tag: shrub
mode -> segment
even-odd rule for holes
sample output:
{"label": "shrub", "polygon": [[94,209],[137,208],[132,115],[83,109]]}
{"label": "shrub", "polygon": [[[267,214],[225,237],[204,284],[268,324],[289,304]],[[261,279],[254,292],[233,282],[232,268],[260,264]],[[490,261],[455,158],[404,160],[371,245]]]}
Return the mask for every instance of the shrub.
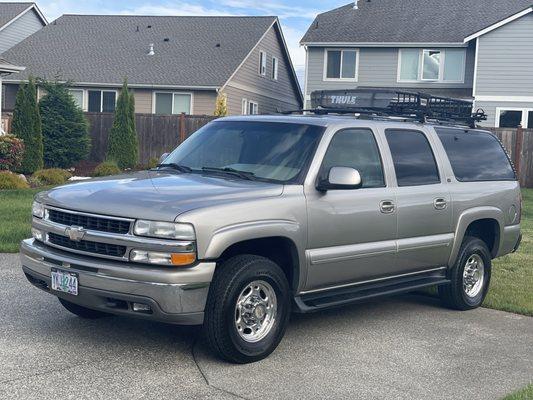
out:
{"label": "shrub", "polygon": [[19,168],[21,164],[25,148],[22,140],[15,137],[11,135],[0,136],[0,170],[13,170]]}
{"label": "shrub", "polygon": [[93,173],[93,177],[102,177],[106,176],[115,175],[122,173],[121,169],[118,167],[117,163],[111,161],[107,161],[98,165],[95,169]]}
{"label": "shrub", "polygon": [[22,178],[20,176],[7,171],[0,171],[0,189],[4,190],[21,189],[25,189],[29,188],[28,183]]}
{"label": "shrub", "polygon": [[148,169],[152,169],[158,166],[159,164],[159,159],[157,158],[151,158],[148,163]]}
{"label": "shrub", "polygon": [[39,186],[58,185],[64,184],[68,179],[72,177],[72,174],[68,171],[61,169],[54,168],[52,169],[48,169],[40,170],[36,172],[32,175],[30,179],[30,183],[35,186]]}
{"label": "shrub", "polygon": [[70,168],[78,162],[87,158],[90,148],[90,138],[88,134],[89,125],[81,109],[77,106],[72,97],[69,93],[66,84],[58,83],[43,82],[43,86],[47,94],[40,101],[40,111],[42,118],[42,122],[44,142],[44,159],[46,167],[51,168]]}
{"label": "shrub", "polygon": [[25,147],[25,151],[20,165],[17,170],[25,174],[30,174],[42,168],[43,166],[43,143],[41,119],[37,98],[37,89],[34,78],[30,77],[28,84],[21,85],[17,93],[13,115],[12,130],[14,135],[23,140]]}
{"label": "shrub", "polygon": [[110,131],[109,137],[107,154],[106,159],[116,161],[117,165],[122,169],[133,168],[137,165],[139,156],[138,153],[138,142],[135,124],[134,98],[133,94],[129,92],[126,79],[118,98],[113,125]]}
{"label": "shrub", "polygon": [[227,94],[221,92],[217,95],[214,116],[221,117],[227,116],[227,111],[228,113],[227,106]]}

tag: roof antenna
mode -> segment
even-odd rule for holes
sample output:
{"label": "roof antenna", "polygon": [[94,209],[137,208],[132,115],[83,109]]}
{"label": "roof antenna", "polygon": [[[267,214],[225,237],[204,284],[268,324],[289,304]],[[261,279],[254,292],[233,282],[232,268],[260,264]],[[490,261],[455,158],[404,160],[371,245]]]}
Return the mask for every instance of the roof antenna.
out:
{"label": "roof antenna", "polygon": [[150,43],[150,48],[148,54],[150,56],[151,56],[155,55],[154,46],[153,42],[151,45]]}

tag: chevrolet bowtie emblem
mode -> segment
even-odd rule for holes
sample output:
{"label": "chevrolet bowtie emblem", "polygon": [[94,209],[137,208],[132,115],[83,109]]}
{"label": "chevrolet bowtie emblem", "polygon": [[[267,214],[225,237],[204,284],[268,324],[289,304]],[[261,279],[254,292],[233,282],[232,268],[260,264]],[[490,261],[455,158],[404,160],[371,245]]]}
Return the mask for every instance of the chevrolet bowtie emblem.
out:
{"label": "chevrolet bowtie emblem", "polygon": [[82,227],[75,226],[71,226],[66,228],[65,233],[72,241],[79,242],[82,240],[85,235],[87,231]]}

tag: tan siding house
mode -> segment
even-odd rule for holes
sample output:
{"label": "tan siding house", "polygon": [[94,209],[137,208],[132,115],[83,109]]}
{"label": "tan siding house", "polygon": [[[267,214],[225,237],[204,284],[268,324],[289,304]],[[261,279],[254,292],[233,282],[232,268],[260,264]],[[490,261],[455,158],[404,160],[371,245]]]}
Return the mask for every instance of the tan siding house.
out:
{"label": "tan siding house", "polygon": [[85,112],[113,112],[123,79],[127,78],[129,87],[134,93],[137,113],[214,115],[217,93],[225,93],[228,101],[229,114],[273,113],[279,110],[293,110],[301,107],[303,99],[277,17],[169,17],[65,15],[9,50],[6,55],[11,60],[27,67],[26,71],[14,79],[6,80],[5,109],[11,111],[19,82],[27,80],[30,75],[49,79],[59,76],[59,80],[71,83],[71,95]]}

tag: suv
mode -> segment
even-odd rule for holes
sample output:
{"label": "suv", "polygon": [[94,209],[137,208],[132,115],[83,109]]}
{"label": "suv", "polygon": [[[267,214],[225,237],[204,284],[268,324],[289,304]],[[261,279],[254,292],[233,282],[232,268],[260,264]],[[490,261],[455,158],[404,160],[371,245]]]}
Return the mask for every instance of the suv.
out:
{"label": "suv", "polygon": [[85,319],[111,314],[132,316],[178,324],[203,324],[208,343],[222,358],[239,363],[253,362],[268,356],[282,340],[291,311],[310,312],[436,285],[444,305],[461,311],[479,307],[488,291],[491,272],[491,260],[516,250],[520,241],[521,194],[514,170],[500,142],[491,133],[470,128],[361,114],[363,118],[326,115],[229,117],[216,120],[196,132],[152,170],[63,186],[38,194],[33,205],[32,238],[21,243],[22,268],[30,283],[58,297],[65,309]]}

